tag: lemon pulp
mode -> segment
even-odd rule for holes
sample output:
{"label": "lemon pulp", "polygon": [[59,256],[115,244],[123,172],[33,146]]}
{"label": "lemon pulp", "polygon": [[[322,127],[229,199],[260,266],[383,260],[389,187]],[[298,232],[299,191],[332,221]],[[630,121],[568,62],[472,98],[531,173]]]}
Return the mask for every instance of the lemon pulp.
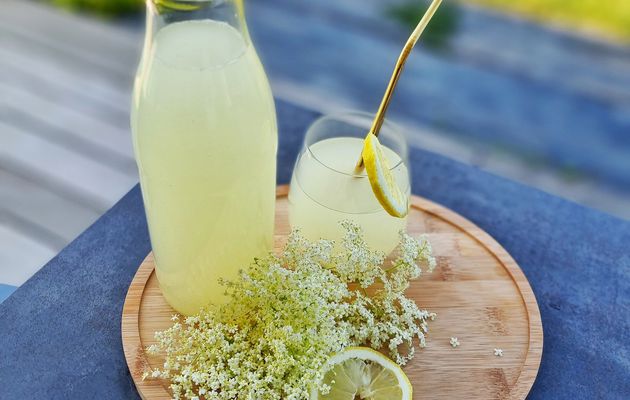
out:
{"label": "lemon pulp", "polygon": [[408,198],[398,186],[395,179],[391,173],[389,164],[378,139],[374,134],[370,133],[365,140],[362,155],[368,177],[374,194],[382,206],[390,215],[401,218],[405,217],[408,213],[409,207],[408,202]]}
{"label": "lemon pulp", "polygon": [[384,355],[372,349],[364,347],[351,347],[333,356],[328,363],[329,369],[322,382],[330,387],[330,392],[321,395],[317,390],[312,393],[311,400],[354,400],[358,399],[371,400],[410,400],[412,396],[412,385],[400,367]]}

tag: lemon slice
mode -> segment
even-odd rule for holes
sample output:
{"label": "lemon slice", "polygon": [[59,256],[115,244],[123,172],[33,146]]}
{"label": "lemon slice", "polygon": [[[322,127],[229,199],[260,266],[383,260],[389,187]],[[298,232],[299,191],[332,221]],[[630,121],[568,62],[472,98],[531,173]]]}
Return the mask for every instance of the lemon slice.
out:
{"label": "lemon slice", "polygon": [[370,132],[365,139],[362,155],[368,177],[373,191],[379,202],[390,215],[401,218],[405,217],[409,211],[408,202],[408,198],[400,189],[391,173],[389,164],[384,154],[378,138]]}
{"label": "lemon slice", "polygon": [[315,389],[311,395],[311,400],[353,400],[357,399],[372,400],[412,400],[412,386],[406,375],[398,365],[382,354],[372,349],[365,347],[351,347],[331,357],[328,363],[329,369],[324,378],[323,382],[332,388],[328,394],[321,394]]}

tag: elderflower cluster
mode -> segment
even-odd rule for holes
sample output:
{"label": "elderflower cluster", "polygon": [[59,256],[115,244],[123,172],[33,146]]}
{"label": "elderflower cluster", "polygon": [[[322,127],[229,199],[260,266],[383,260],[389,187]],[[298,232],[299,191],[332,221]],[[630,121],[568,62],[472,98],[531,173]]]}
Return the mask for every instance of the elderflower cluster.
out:
{"label": "elderflower cluster", "polygon": [[402,365],[414,356],[414,338],[424,347],[429,320],[435,319],[435,314],[419,309],[414,301],[405,297],[404,293],[410,281],[421,274],[420,264],[430,271],[436,265],[428,241],[424,238],[416,240],[401,232],[399,255],[387,268],[383,267],[385,256],[369,249],[363,238],[360,228],[350,222],[343,222],[346,233],[341,247],[337,249],[332,241],[322,240],[312,243],[295,231],[290,235],[284,251],[280,256],[271,255],[257,260],[233,282],[223,282],[230,299],[225,305],[210,307],[191,317],[174,316],[174,326],[155,335],[157,344],[150,347],[149,352],[166,356],[162,369],[147,372],[146,377],[170,379],[173,398],[238,399],[308,399],[310,391],[322,381],[326,362],[331,355],[349,346],[366,345],[376,349],[387,348],[392,358]]}

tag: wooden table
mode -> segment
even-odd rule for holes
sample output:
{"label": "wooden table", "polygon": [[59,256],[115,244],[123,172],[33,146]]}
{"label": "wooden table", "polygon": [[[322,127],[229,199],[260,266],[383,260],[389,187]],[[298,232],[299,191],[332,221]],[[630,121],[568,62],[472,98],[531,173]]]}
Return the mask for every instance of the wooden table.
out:
{"label": "wooden table", "polygon": [[131,85],[141,43],[140,35],[51,9],[43,5],[21,0],[3,0],[0,21],[0,241],[3,245],[0,255],[0,283],[18,286],[107,210],[138,181],[133,154],[128,120]]}

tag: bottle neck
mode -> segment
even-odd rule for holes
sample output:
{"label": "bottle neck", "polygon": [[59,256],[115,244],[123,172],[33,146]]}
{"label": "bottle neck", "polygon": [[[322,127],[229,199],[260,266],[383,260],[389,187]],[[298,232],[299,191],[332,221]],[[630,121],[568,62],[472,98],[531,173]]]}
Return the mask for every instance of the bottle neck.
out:
{"label": "bottle neck", "polygon": [[250,40],[244,13],[243,0],[146,0],[147,12],[145,49],[147,48],[155,34],[161,29],[166,26],[174,23],[197,20],[211,20],[228,24],[240,32],[246,42]]}

